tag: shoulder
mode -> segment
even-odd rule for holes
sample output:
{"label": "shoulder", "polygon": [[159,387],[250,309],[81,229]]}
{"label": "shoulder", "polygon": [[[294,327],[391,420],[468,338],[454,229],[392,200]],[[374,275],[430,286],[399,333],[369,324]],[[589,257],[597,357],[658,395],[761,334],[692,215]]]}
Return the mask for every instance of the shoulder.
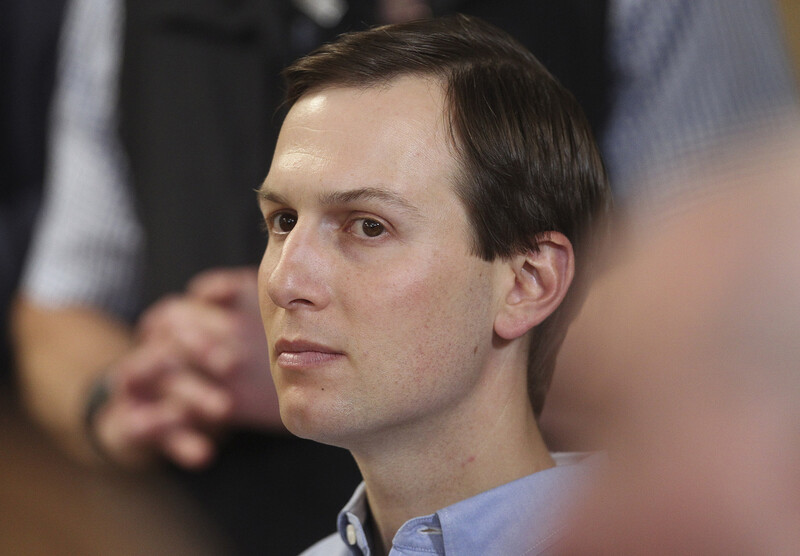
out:
{"label": "shoulder", "polygon": [[349,556],[350,552],[338,533],[334,533],[329,536],[319,541],[304,551],[300,556]]}

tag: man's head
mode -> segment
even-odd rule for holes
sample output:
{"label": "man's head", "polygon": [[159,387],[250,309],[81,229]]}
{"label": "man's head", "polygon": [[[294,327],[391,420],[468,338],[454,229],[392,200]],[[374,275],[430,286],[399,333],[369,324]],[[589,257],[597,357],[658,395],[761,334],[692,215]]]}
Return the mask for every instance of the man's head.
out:
{"label": "man's head", "polygon": [[442,84],[446,98],[446,116],[460,165],[452,185],[468,211],[476,254],[486,260],[509,256],[537,246],[538,239],[548,231],[559,231],[570,239],[578,262],[574,287],[559,311],[537,328],[531,351],[529,387],[533,406],[539,414],[565,329],[579,305],[588,268],[587,255],[592,251],[589,234],[597,232],[610,207],[610,195],[604,168],[585,117],[576,101],[525,48],[503,32],[476,19],[460,16],[381,28],[345,36],[295,63],[284,72],[288,83],[287,100],[289,107],[310,90],[332,86],[377,87],[400,75],[431,76]]}
{"label": "man's head", "polygon": [[[495,28],[464,16],[380,28],[340,38],[286,69],[289,111],[271,169],[262,191],[264,213],[272,232],[261,272],[270,300],[261,298],[279,391],[293,389],[279,368],[310,363],[292,354],[320,340],[291,343],[293,338],[318,333],[334,343],[364,340],[359,346],[321,346],[325,362],[373,356],[397,360],[411,378],[399,388],[418,398],[431,394],[431,404],[443,405],[433,385],[416,388],[439,370],[473,366],[499,344],[530,334],[529,375],[527,383],[534,409],[540,411],[556,354],[579,292],[567,293],[574,269],[573,249],[579,261],[577,279],[582,282],[589,234],[610,203],[604,171],[586,121],[575,101],[524,48]],[[498,308],[525,296],[528,287],[546,292],[528,311],[522,302],[511,312]],[[375,321],[365,328],[351,307],[371,299]],[[440,380],[451,393],[470,386],[470,379],[454,376]],[[320,307],[342,306],[335,323],[322,317]],[[358,400],[340,398],[342,412],[357,411]],[[327,327],[353,326],[336,339]],[[508,268],[515,272],[520,292],[508,280]],[[353,292],[332,291],[344,279]],[[397,227],[381,214],[384,210],[397,215]],[[343,237],[323,240],[323,229]],[[378,345],[367,342],[367,336],[379,337]],[[357,235],[357,247],[344,245]],[[399,334],[384,334],[385,329],[400,330]],[[411,360],[402,361],[404,352],[411,352]],[[369,353],[378,346],[384,353]]]}

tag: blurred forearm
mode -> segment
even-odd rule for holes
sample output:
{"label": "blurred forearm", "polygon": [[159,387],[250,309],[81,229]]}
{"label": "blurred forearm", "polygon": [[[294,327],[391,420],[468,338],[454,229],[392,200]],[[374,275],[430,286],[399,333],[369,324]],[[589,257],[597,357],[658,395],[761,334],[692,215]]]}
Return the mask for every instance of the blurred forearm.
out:
{"label": "blurred forearm", "polygon": [[23,296],[16,300],[12,313],[12,339],[16,355],[18,376],[23,402],[29,413],[74,455],[86,460],[93,456],[83,428],[83,414],[87,396],[93,380],[113,361],[132,346],[132,332],[124,323],[102,312],[82,307],[75,307],[54,309],[45,307]]}

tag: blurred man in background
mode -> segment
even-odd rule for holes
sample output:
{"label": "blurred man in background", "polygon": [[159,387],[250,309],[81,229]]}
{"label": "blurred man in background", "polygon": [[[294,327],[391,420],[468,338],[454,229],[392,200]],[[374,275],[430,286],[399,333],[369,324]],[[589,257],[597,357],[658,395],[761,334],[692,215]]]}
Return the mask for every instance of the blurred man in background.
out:
{"label": "blurred man in background", "polygon": [[564,353],[582,368],[571,384],[576,398],[593,408],[594,421],[584,434],[584,443],[606,446],[611,460],[610,470],[577,516],[563,554],[796,554],[800,548],[800,368],[800,309],[800,260],[798,246],[800,215],[800,121],[796,113],[786,115],[794,125],[774,135],[758,135],[728,149],[693,176],[692,183],[706,192],[704,200],[688,199],[679,214],[653,229],[644,213],[624,232],[628,245],[616,258],[618,264],[595,285],[578,326],[570,333],[580,340],[580,350]]}

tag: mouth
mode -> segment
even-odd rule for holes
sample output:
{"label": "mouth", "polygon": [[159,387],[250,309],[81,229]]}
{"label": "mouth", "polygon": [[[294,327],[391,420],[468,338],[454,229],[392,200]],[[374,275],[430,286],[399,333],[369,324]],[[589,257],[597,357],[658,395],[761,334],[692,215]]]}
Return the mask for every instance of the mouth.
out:
{"label": "mouth", "polygon": [[297,340],[291,341],[284,339],[279,339],[275,345],[276,363],[283,368],[292,369],[303,369],[322,365],[339,359],[345,356],[343,353],[325,345],[303,340]]}

